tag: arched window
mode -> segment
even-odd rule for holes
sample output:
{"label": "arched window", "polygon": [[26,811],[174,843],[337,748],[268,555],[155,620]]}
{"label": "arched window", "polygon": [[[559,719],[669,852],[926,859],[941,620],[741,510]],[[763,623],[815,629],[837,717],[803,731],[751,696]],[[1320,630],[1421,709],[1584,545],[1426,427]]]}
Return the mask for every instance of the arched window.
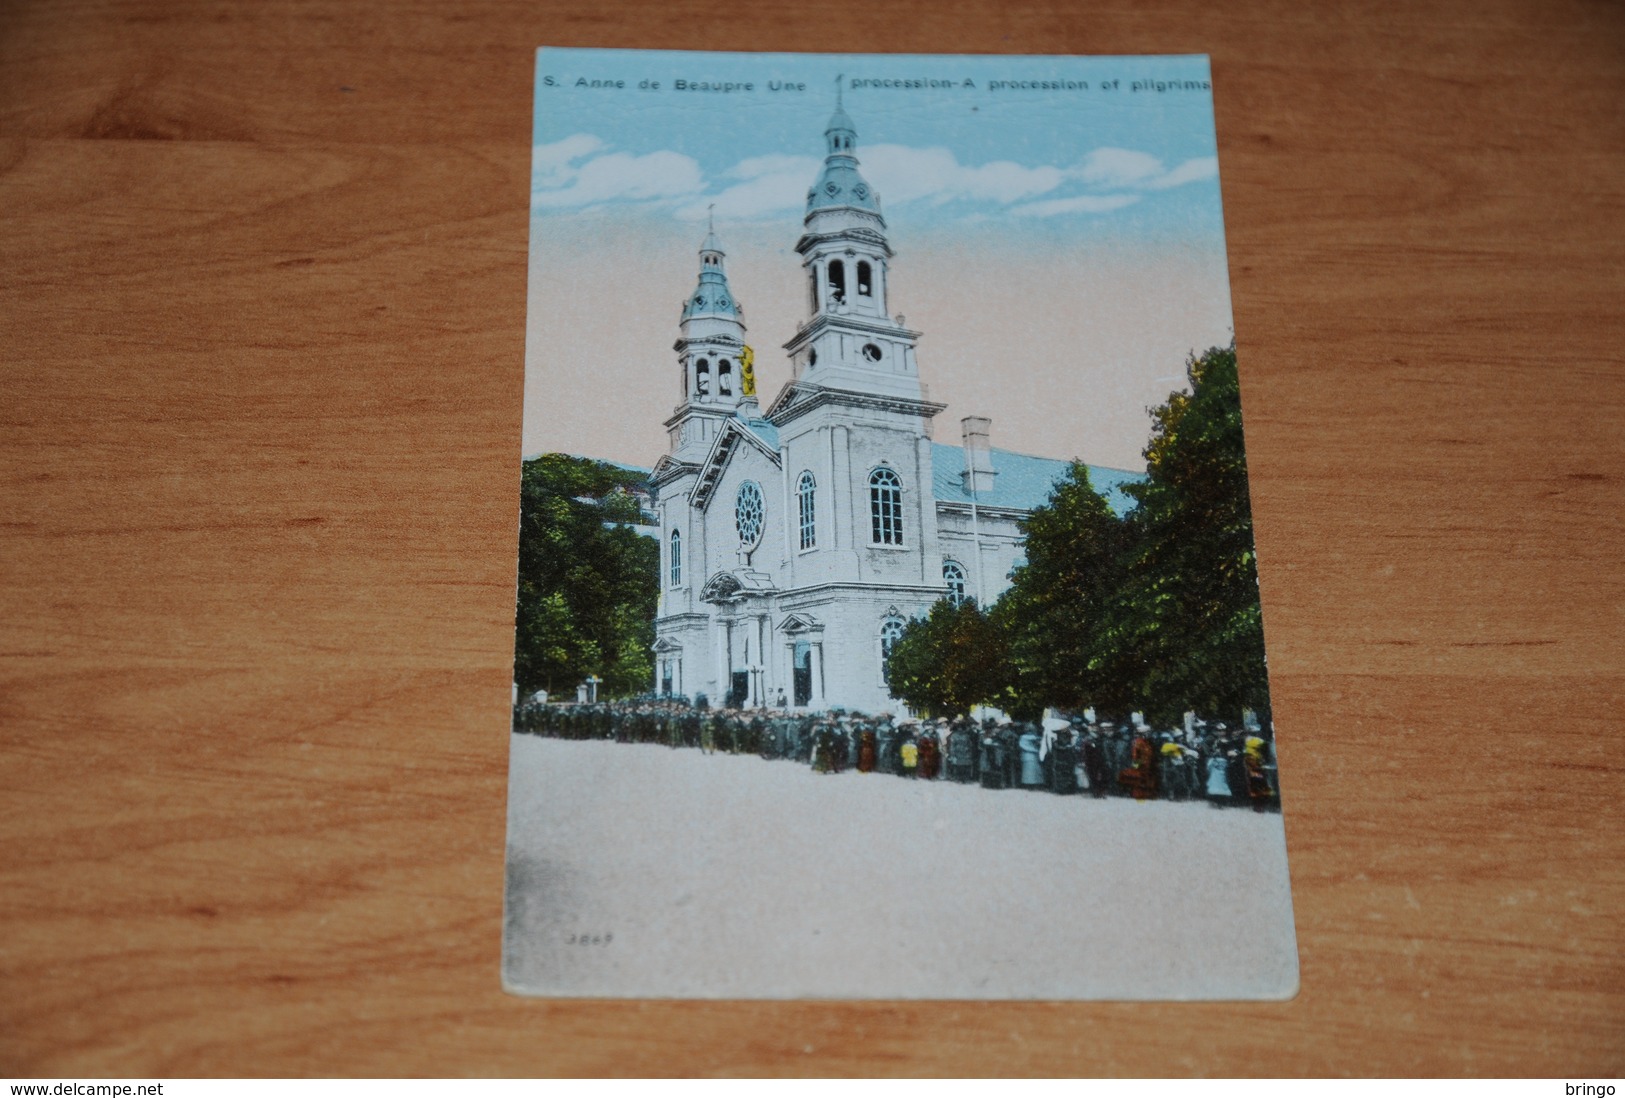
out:
{"label": "arched window", "polygon": [[833,260],[829,263],[828,272],[829,284],[833,302],[837,304],[845,304],[846,282],[844,263],[840,260]]}
{"label": "arched window", "polygon": [[804,550],[814,548],[816,544],[815,501],[816,480],[810,471],[804,471],[799,478],[798,489],[799,538],[800,548]]}
{"label": "arched window", "polygon": [[870,263],[866,261],[860,261],[857,265],[857,294],[865,297],[872,296],[872,271]]}
{"label": "arched window", "polygon": [[943,578],[948,590],[947,599],[952,606],[959,606],[966,599],[966,573],[960,564],[952,560],[946,560],[943,566]]}
{"label": "arched window", "polygon": [[905,624],[902,619],[894,616],[886,618],[882,623],[880,633],[882,682],[889,682],[889,662],[896,645],[904,632]]}
{"label": "arched window", "polygon": [[718,396],[732,396],[732,364],[730,359],[724,359],[719,361],[718,370]]}
{"label": "arched window", "polygon": [[814,273],[810,275],[811,305],[811,310],[812,314],[817,314],[820,310],[819,289],[817,275]]}
{"label": "arched window", "polygon": [[682,571],[681,546],[680,532],[674,529],[670,537],[670,586],[677,587],[681,585]]}
{"label": "arched window", "polygon": [[882,467],[875,470],[869,478],[871,511],[871,543],[879,545],[901,545],[903,541],[902,506],[902,486],[899,477],[890,468]]}
{"label": "arched window", "polygon": [[710,384],[709,361],[705,358],[699,358],[696,365],[696,392],[699,397],[706,397],[710,395]]}

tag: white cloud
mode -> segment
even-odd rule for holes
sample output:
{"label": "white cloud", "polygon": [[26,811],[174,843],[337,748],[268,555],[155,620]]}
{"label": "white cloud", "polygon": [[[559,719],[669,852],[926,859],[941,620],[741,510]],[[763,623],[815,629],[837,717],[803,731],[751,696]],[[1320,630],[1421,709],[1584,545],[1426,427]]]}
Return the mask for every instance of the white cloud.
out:
{"label": "white cloud", "polygon": [[815,158],[785,155],[769,155],[745,159],[723,173],[724,177],[741,180],[712,195],[703,197],[680,207],[676,215],[686,220],[696,220],[706,216],[708,206],[714,203],[717,214],[726,219],[753,219],[776,213],[798,210],[804,205],[807,188],[817,174],[821,161]]}
{"label": "white cloud", "polygon": [[[1193,158],[1168,171],[1161,160],[1147,152],[1115,147],[1096,148],[1073,167],[1026,166],[1005,159],[978,165],[962,164],[948,148],[885,144],[864,147],[860,153],[863,173],[873,183],[888,209],[919,202],[934,206],[956,201],[1004,208],[1024,217],[1106,213],[1133,204],[1147,191],[1163,190],[1217,176],[1216,157]],[[533,209],[579,208],[618,201],[669,206],[681,220],[703,219],[711,205],[726,220],[758,219],[800,210],[823,161],[811,156],[772,154],[743,159],[710,180],[692,157],[667,149],[641,155],[608,151],[610,146],[596,135],[581,133],[533,149]]]}
{"label": "white cloud", "polygon": [[683,154],[665,150],[643,155],[612,153],[596,157],[570,173],[568,185],[561,189],[533,191],[532,208],[580,207],[616,200],[646,201],[679,199],[704,191],[705,182],[697,161]]}
{"label": "white cloud", "polygon": [[1140,200],[1140,195],[1128,194],[1108,194],[1104,195],[1085,195],[1027,203],[1013,207],[1010,212],[1014,216],[1048,217],[1072,213],[1106,213],[1131,205]]}
{"label": "white cloud", "polygon": [[533,147],[533,162],[532,185],[533,189],[565,186],[576,173],[575,161],[605,147],[604,142],[596,136],[587,134],[576,134],[558,141]]}
{"label": "white cloud", "polygon": [[779,154],[771,154],[745,159],[726,171],[725,175],[736,178],[753,179],[767,176],[794,173],[804,180],[804,185],[809,185],[822,164],[822,160],[814,157]]}
{"label": "white cloud", "polygon": [[1215,156],[1189,159],[1165,174],[1144,184],[1147,188],[1164,189],[1202,180],[1216,178],[1218,171],[1218,162]]}
{"label": "white cloud", "polygon": [[860,150],[862,169],[880,193],[883,203],[895,205],[922,200],[938,203],[954,200],[990,201],[1004,204],[1046,193],[1060,185],[1064,177],[1060,169],[1048,166],[1027,168],[1010,161],[997,161],[978,166],[961,165],[953,153],[943,147],[919,148],[897,145],[875,145]]}
{"label": "white cloud", "polygon": [[1072,174],[1085,183],[1105,187],[1118,187],[1141,183],[1162,173],[1164,169],[1161,160],[1147,153],[1122,148],[1102,147],[1090,152]]}

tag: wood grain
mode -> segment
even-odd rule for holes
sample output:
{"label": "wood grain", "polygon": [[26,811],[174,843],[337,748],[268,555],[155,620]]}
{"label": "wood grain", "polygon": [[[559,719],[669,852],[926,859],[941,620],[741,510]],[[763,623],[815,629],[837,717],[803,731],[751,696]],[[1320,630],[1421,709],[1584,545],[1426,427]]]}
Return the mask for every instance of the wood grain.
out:
{"label": "wood grain", "polygon": [[[268,1074],[1537,1074],[1581,1078],[1625,1072],[1625,829],[1621,829],[1625,351],[1625,8],[1600,0],[1212,4],[819,0],[786,8],[695,0],[504,3],[34,1],[0,7],[0,738],[0,1072],[28,1076]],[[543,1003],[503,995],[498,968],[524,306],[531,49],[540,45],[947,52],[1209,52],[1213,56],[1236,317],[1302,958],[1303,993],[1286,1005]]]}

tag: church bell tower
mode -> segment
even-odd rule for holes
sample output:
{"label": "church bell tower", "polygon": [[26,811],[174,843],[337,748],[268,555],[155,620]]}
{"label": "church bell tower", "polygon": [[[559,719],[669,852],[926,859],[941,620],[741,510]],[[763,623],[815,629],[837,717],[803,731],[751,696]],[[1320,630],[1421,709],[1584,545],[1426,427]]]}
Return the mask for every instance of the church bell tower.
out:
{"label": "church bell tower", "polygon": [[819,175],[808,192],[803,234],[796,246],[806,273],[808,319],[785,348],[790,355],[796,380],[829,388],[919,399],[920,391],[914,352],[919,333],[908,330],[888,311],[888,267],[894,253],[889,245],[879,196],[861,174],[856,154],[857,136],[854,124],[842,107],[838,90],[836,108],[825,130],[826,158]]}
{"label": "church bell tower", "polygon": [[699,272],[696,288],[682,305],[679,339],[675,343],[682,400],[672,417],[665,422],[670,435],[670,454],[679,461],[696,462],[704,458],[723,421],[742,409],[749,416],[756,408],[753,366],[749,349],[744,342],[743,310],[731,293],[725,271],[725,254],[711,225],[699,251]]}

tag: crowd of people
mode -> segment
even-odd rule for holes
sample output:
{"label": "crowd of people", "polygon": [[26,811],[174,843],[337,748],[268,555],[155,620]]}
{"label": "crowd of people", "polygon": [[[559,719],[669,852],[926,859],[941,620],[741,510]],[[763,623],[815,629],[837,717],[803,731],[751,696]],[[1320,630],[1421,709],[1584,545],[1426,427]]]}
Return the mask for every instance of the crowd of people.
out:
{"label": "crowd of people", "polygon": [[1279,806],[1273,739],[1262,729],[1191,718],[1179,729],[1156,731],[1145,723],[1098,720],[1092,712],[1025,723],[1004,717],[919,720],[845,712],[797,713],[781,710],[714,709],[679,701],[654,700],[566,703],[531,702],[515,707],[514,730],[563,739],[643,743],[794,761],[825,775],[851,770],[922,780],[948,780],[995,789],[1021,789],[1059,794],[1207,802],[1215,807],[1245,805],[1262,812]]}

